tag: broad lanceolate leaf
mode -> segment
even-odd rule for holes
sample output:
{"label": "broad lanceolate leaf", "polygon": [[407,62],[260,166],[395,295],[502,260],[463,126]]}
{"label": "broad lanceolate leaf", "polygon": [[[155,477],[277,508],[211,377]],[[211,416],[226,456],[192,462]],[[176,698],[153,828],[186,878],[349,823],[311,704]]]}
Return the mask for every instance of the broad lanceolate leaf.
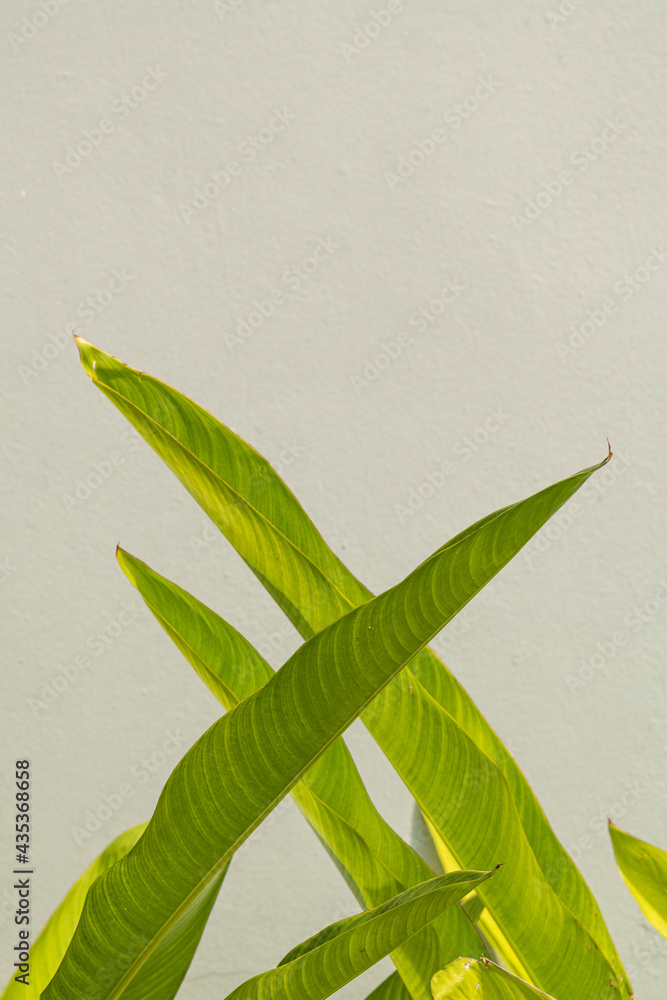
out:
{"label": "broad lanceolate leaf", "polygon": [[636,838],[622,830],[610,821],[609,829],[617,863],[626,884],[634,896],[645,916],[663,936],[667,938],[667,852]]}
{"label": "broad lanceolate leaf", "polygon": [[[216,722],[187,753],[168,779],[147,829],[130,853],[91,885],[76,933],[58,972],[44,994],[46,1000],[69,1000],[81,996],[91,1000],[115,1000],[128,994],[143,965],[169,933],[177,933],[190,909],[197,906],[224,869],[233,853],[388,682],[454,616],[466,600],[466,591],[451,592],[452,567],[466,562],[457,545],[439,550],[396,586],[337,620],[307,641],[269,681]],[[142,984],[141,1000],[161,1000],[165,990]]]}
{"label": "broad lanceolate leaf", "polygon": [[[334,555],[299,504],[268,463],[256,451],[200,407],[165,384],[128,367],[85,342],[79,341],[83,366],[92,379],[154,448],[231,542],[303,635],[307,637],[371,595]],[[523,828],[524,851],[532,852],[535,884],[526,899],[534,899],[535,889],[557,899],[556,931],[572,917],[583,935],[576,954],[599,951],[609,965],[592,972],[601,992],[611,977],[618,985],[621,998],[631,995],[620,961],[590,890],[553,833],[528,784],[509,753],[458,682],[430,650],[422,650],[396,680],[387,686],[362,718],[417,797],[424,812],[433,819],[432,797],[444,801],[434,781],[424,801],[411,785],[410,755],[414,746],[428,746],[435,758],[442,759],[445,748],[432,742],[443,737],[438,705],[479,750],[462,755],[468,770],[460,775],[454,802],[458,813],[473,796],[472,787],[497,770],[503,775],[516,812],[506,811],[507,822]],[[595,466],[487,517],[446,544],[451,551],[449,587],[459,606],[465,604],[601,466]],[[487,889],[484,901],[514,949],[522,948],[521,961],[536,974],[539,968],[561,968],[559,934],[550,934],[541,920],[544,935],[528,936],[526,916],[521,905],[501,920]],[[559,1000],[579,1000],[577,973],[574,968],[566,985],[563,970],[554,982],[540,983],[547,989],[560,988]],[[488,829],[493,818],[476,808],[479,829]],[[409,697],[411,729],[406,726],[405,703]],[[462,867],[484,868],[482,858]],[[467,797],[459,794],[464,780]],[[437,822],[450,823],[442,814]]]}
{"label": "broad lanceolate leaf", "polygon": [[376,963],[490,876],[491,872],[458,872],[451,875],[440,876],[412,888],[375,908],[332,925],[299,946],[283,959],[279,966],[244,983],[229,995],[228,1000],[272,1000],[294,998],[301,1000],[323,1000]]}
{"label": "broad lanceolate leaf", "polygon": [[55,973],[68,947],[80,917],[86,895],[90,886],[95,879],[124,856],[136,843],[146,827],[145,823],[127,830],[112,841],[79,877],[47,922],[30,949],[30,967],[29,986],[14,980],[15,971],[0,1000],[37,1000]]}
{"label": "broad lanceolate leaf", "polygon": [[[484,959],[480,961],[464,958],[460,958],[434,976],[431,985],[433,1000],[555,1000],[550,996],[489,961]],[[592,995],[581,991],[581,1000]]]}
{"label": "broad lanceolate leaf", "polygon": [[[343,741],[338,739],[313,766],[292,792],[297,804],[336,863],[362,908],[373,908],[411,886],[432,878],[435,873],[383,820],[370,799],[354,763]],[[230,710],[274,675],[272,669],[250,643],[229,624],[187,592],[150,569],[146,564],[119,548],[118,557],[121,568],[136,587],[154,615],[216,697]],[[447,909],[437,920],[391,955],[413,997],[429,999],[428,982],[437,970],[461,954],[483,955],[484,948],[469,918],[458,906]]]}

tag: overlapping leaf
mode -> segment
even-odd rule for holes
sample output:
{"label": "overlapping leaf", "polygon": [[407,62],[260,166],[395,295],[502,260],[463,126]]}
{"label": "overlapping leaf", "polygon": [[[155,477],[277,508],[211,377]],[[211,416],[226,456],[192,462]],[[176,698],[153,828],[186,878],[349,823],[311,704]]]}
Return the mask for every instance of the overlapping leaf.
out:
{"label": "overlapping leaf", "polygon": [[[433,1000],[554,1000],[554,998],[487,960],[478,961],[465,958],[460,958],[435,975],[431,984]],[[580,993],[582,999],[592,994]]]}
{"label": "overlapping leaf", "polygon": [[[466,764],[455,799],[458,813],[474,798],[469,783],[464,798],[460,793],[461,781],[493,785],[496,803],[512,801],[513,807],[501,809],[507,837],[522,842],[520,854],[532,883],[526,901],[543,894],[554,922],[553,933],[527,933],[533,903],[499,914],[496,902],[483,893],[491,918],[496,919],[511,948],[521,951],[519,961],[548,989],[560,988],[559,1000],[579,1000],[578,985],[583,968],[602,998],[612,979],[623,998],[631,995],[619,959],[589,888],[555,836],[518,767],[456,680],[430,651],[424,650],[379,696],[363,719],[413,791],[426,815],[449,829],[451,816],[439,814],[431,799],[443,799],[434,783],[418,792],[412,785],[411,746],[428,746],[434,758],[442,761],[447,745],[432,742],[454,732],[462,753],[458,765]],[[353,605],[368,599],[369,593],[332,553],[292,494],[258,453],[196,404],[157,380],[133,370],[86,343],[79,342],[83,365],[93,380],[149,442],[224,533],[304,636],[313,634]],[[600,466],[595,466],[483,519],[446,545],[454,553],[447,585],[460,607],[493,576]],[[572,938],[582,969],[565,970],[557,949]],[[478,828],[487,829],[499,816],[481,813],[477,802]],[[503,793],[495,776],[498,771],[508,785]],[[486,850],[484,842],[473,840],[470,849]],[[447,829],[437,829],[447,844],[450,839]],[[406,698],[413,707],[405,711]]]}
{"label": "overlapping leaf", "polygon": [[[220,719],[191,748],[168,779],[146,831],[131,852],[91,885],[79,925],[61,966],[44,994],[46,1000],[69,1000],[80,995],[90,1000],[115,1000],[126,995],[148,959],[168,934],[177,934],[192,908],[197,908],[240,845],[377,694],[455,614],[483,583],[472,575],[470,546],[466,540],[438,551],[399,584],[338,619],[306,642],[268,682]],[[162,999],[166,988],[155,979],[142,985],[141,1000]],[[451,590],[453,576],[465,580],[465,586]]]}
{"label": "overlapping leaf", "polygon": [[[496,959],[500,960],[507,969],[519,977],[528,980],[531,975],[524,966],[515,948],[510,942],[481,895],[477,893],[475,897],[475,913],[474,922]],[[454,854],[427,816],[423,816],[444,871],[452,871],[457,869],[458,865]],[[467,769],[463,781],[464,788],[470,786],[471,795],[476,798],[479,776]],[[481,773],[488,779],[492,767],[484,761],[484,769]],[[500,843],[505,846],[505,833],[500,834]],[[503,906],[501,902],[499,911],[502,917]],[[479,957],[473,954],[474,959]]]}
{"label": "overlapping leaf", "polygon": [[[505,968],[517,975],[525,977],[526,973],[521,964],[516,953],[479,895],[476,893],[462,904],[470,920],[479,931],[481,936],[491,953]],[[451,854],[446,848],[441,838],[431,829],[432,836],[444,868],[450,871],[455,869],[456,865]]]}
{"label": "overlapping leaf", "polygon": [[[298,805],[333,858],[362,907],[373,908],[411,886],[433,878],[434,872],[384,821],[371,802],[354,763],[342,739],[332,745],[291,792]],[[220,702],[230,710],[273,676],[273,670],[249,642],[229,624],[187,592],[150,569],[146,564],[119,548],[118,559],[122,569],[141,594],[149,609]],[[471,922],[458,907],[453,907],[391,955],[413,997],[428,997],[428,983],[436,970],[462,953],[480,955],[484,950]]]}
{"label": "overlapping leaf", "polygon": [[617,863],[626,884],[638,903],[645,916],[662,935],[667,938],[667,852],[648,843],[640,840],[622,830],[610,821],[609,829]]}
{"label": "overlapping leaf", "polygon": [[415,934],[483,881],[489,878],[492,872],[458,872],[451,875],[440,876],[414,887],[373,909],[330,926],[289,953],[277,967],[251,979],[230,993],[227,1000],[275,1000],[282,997],[303,1000],[323,1000],[369,968]]}

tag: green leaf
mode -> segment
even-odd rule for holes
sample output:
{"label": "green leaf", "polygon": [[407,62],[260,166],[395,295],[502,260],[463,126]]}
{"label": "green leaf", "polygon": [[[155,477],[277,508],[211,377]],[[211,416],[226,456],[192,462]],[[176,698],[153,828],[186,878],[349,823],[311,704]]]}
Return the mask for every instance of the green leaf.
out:
{"label": "green leaf", "polygon": [[[434,976],[431,985],[433,1000],[555,1000],[552,997],[486,959],[478,961],[472,959],[460,958]],[[582,991],[579,995],[581,999],[592,995]]]}
{"label": "green leaf", "polygon": [[[89,1000],[113,1000],[128,995],[133,981],[159,945],[178,930],[224,870],[233,853],[388,682],[451,619],[480,585],[469,572],[467,589],[451,590],[453,570],[465,567],[468,556],[465,542],[438,551],[398,585],[345,615],[307,641],[270,680],[215,723],[188,752],[167,781],[145,833],[127,856],[92,883],[79,925],[62,964],[43,996],[48,1000],[68,1000],[81,994]],[[142,1000],[159,1000],[172,984],[169,964],[162,984],[156,976],[141,994]]]}
{"label": "green leaf", "polygon": [[[292,619],[298,623],[303,635],[307,638],[353,607],[367,600],[370,594],[335,557],[282,481],[258,453],[191,400],[157,380],[126,365],[76,337],[84,370],[140,433],[208,513]],[[296,587],[288,594],[271,584],[272,564],[277,560],[284,564],[284,572]],[[338,587],[354,594],[352,604]],[[225,469],[233,469],[233,477],[225,476]]]}
{"label": "green leaf", "polygon": [[[517,976],[524,979],[530,979],[530,974],[523,965],[518,953],[510,942],[496,919],[480,895],[476,894],[474,902],[476,914],[475,923],[495,958],[500,960],[504,966]],[[444,870],[451,871],[459,869],[456,858],[428,817],[423,817]],[[477,787],[477,777],[467,769],[464,776],[464,785],[470,784],[473,798]],[[483,764],[489,774],[490,766],[487,760]],[[504,837],[500,839],[504,847]]]}
{"label": "green leaf", "polygon": [[[375,808],[343,740],[332,745],[291,792],[296,802],[331,856],[362,907],[373,908],[411,886],[432,878],[435,872],[387,825]],[[220,702],[230,710],[274,675],[271,667],[241,634],[198,600],[119,547],[117,554],[120,566],[136,588],[155,617]],[[413,997],[428,997],[428,984],[434,972],[460,954],[484,954],[483,945],[467,916],[454,906],[395,953],[392,957]]]}
{"label": "green leaf", "polygon": [[78,878],[45,925],[30,949],[30,967],[29,986],[16,982],[13,974],[0,1000],[37,1000],[57,969],[68,947],[80,917],[86,895],[91,884],[99,875],[113,865],[133,847],[148,824],[144,823],[127,830],[112,841]]}
{"label": "green leaf", "polygon": [[[473,897],[462,904],[468,917],[478,930],[488,955],[474,957],[490,957],[500,962],[502,966],[520,977],[525,977],[526,973],[516,953],[509,943],[503,932],[480,896],[475,893]],[[447,852],[442,853],[443,841],[435,835],[438,842],[438,848],[442,856],[452,856]],[[453,864],[447,867],[451,870],[456,866]],[[474,955],[474,951],[467,954]]]}
{"label": "green leaf", "polygon": [[250,979],[229,994],[228,1000],[273,1000],[277,997],[294,998],[301,1000],[323,1000],[376,963],[490,876],[491,872],[459,872],[434,878],[410,889],[373,909],[331,925],[289,953],[276,968]]}
{"label": "green leaf", "polygon": [[610,819],[609,830],[617,863],[626,884],[638,903],[646,918],[667,939],[667,852],[636,838],[620,829]]}
{"label": "green leaf", "polygon": [[462,905],[468,917],[473,924],[477,923],[484,909],[484,903],[476,893],[468,899]]}
{"label": "green leaf", "polygon": [[[163,928],[164,934],[153,942],[152,946],[126,982],[121,993],[124,1000],[171,1000],[177,993],[194,955],[228,869],[228,861],[217,872],[184,910]],[[106,976],[113,972],[114,965],[107,964],[102,971],[98,969],[98,975]],[[96,934],[104,933],[104,923],[94,922]],[[91,928],[91,923],[83,919],[82,934],[86,934]],[[43,996],[50,996],[50,986]],[[111,952],[108,960],[113,963]],[[95,994],[85,993],[86,998]]]}
{"label": "green leaf", "polygon": [[[450,739],[461,746],[461,774],[451,771],[458,811],[475,807],[476,827],[488,831],[495,815],[482,813],[471,789],[488,773],[501,773],[508,788],[499,796],[513,800],[513,809],[503,808],[509,826],[504,836],[522,842],[521,852],[535,881],[523,900],[515,898],[510,911],[496,895],[500,887],[482,894],[490,914],[526,968],[545,977],[540,985],[555,992],[560,988],[559,1000],[578,1000],[578,971],[563,970],[560,947],[572,937],[577,959],[590,967],[595,986],[603,997],[612,978],[623,998],[631,996],[622,966],[594,898],[571,859],[558,842],[523,775],[512,758],[461,686],[431,651],[422,650],[361,717],[432,821],[440,806],[436,824],[445,841],[449,840],[448,826],[457,826],[456,815],[443,814],[444,791],[435,782],[413,781],[412,762],[416,747],[428,747],[432,759],[444,760]],[[297,501],[263,457],[212,416],[169,386],[134,370],[88,344],[79,341],[82,364],[97,386],[112,400],[174,472],[234,546],[304,636],[311,635],[371,595],[336,558]],[[460,608],[471,599],[607,460],[484,518],[445,545],[450,554],[448,586],[453,604]],[[534,934],[527,932],[537,890],[549,900],[555,933],[541,921]],[[459,868],[485,868],[480,852],[487,842],[474,840],[467,846],[476,856],[474,863],[459,863]]]}

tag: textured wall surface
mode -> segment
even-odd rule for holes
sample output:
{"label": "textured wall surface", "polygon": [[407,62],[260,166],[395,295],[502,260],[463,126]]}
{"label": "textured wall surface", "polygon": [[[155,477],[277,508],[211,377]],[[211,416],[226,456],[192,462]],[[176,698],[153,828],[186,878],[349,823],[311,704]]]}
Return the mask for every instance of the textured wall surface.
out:
{"label": "textured wall surface", "polygon": [[[31,757],[34,773],[35,919],[42,923],[81,869],[119,831],[148,817],[172,765],[217,715],[216,703],[136,599],[113,558],[116,541],[220,611],[279,665],[296,646],[296,636],[245,566],[172,476],[81,372],[71,332],[175,385],[219,416],[275,463],[338,554],[374,590],[391,585],[449,537],[483,515],[602,458],[611,439],[615,460],[469,607],[434,643],[514,753],[594,891],[632,974],[639,1000],[661,1000],[667,975],[667,944],[646,924],[615,869],[605,826],[608,814],[634,834],[667,847],[665,422],[665,235],[664,4],[655,0],[630,5],[612,0],[488,0],[143,2],[6,0],[0,9],[5,160],[0,243],[5,275],[2,394],[7,462],[1,576],[9,633],[2,685],[2,794],[8,803],[14,757]],[[273,964],[295,943],[356,905],[296,810],[287,805],[258,833],[233,866],[181,994],[185,1000],[219,998],[249,975]],[[416,821],[409,798],[358,724],[348,740],[379,809],[409,839]],[[12,952],[11,815],[2,807],[0,904],[3,968]],[[132,791],[94,833],[77,833],[122,783]],[[361,999],[386,972],[386,962],[343,991]],[[168,732],[180,748],[159,752]]]}

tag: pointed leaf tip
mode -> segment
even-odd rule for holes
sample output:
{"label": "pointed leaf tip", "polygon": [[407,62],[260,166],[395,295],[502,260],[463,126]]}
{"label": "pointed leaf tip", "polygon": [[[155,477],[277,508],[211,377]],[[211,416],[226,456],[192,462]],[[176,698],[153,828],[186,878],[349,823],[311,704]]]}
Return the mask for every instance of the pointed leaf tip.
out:
{"label": "pointed leaf tip", "polygon": [[93,378],[95,373],[97,349],[91,344],[83,338],[75,334],[74,337],[76,345],[79,351],[80,361],[84,370],[89,377]]}
{"label": "pointed leaf tip", "polygon": [[610,821],[609,831],[616,861],[624,881],[637,902],[645,917],[663,936],[667,939],[667,852],[626,832]]}

